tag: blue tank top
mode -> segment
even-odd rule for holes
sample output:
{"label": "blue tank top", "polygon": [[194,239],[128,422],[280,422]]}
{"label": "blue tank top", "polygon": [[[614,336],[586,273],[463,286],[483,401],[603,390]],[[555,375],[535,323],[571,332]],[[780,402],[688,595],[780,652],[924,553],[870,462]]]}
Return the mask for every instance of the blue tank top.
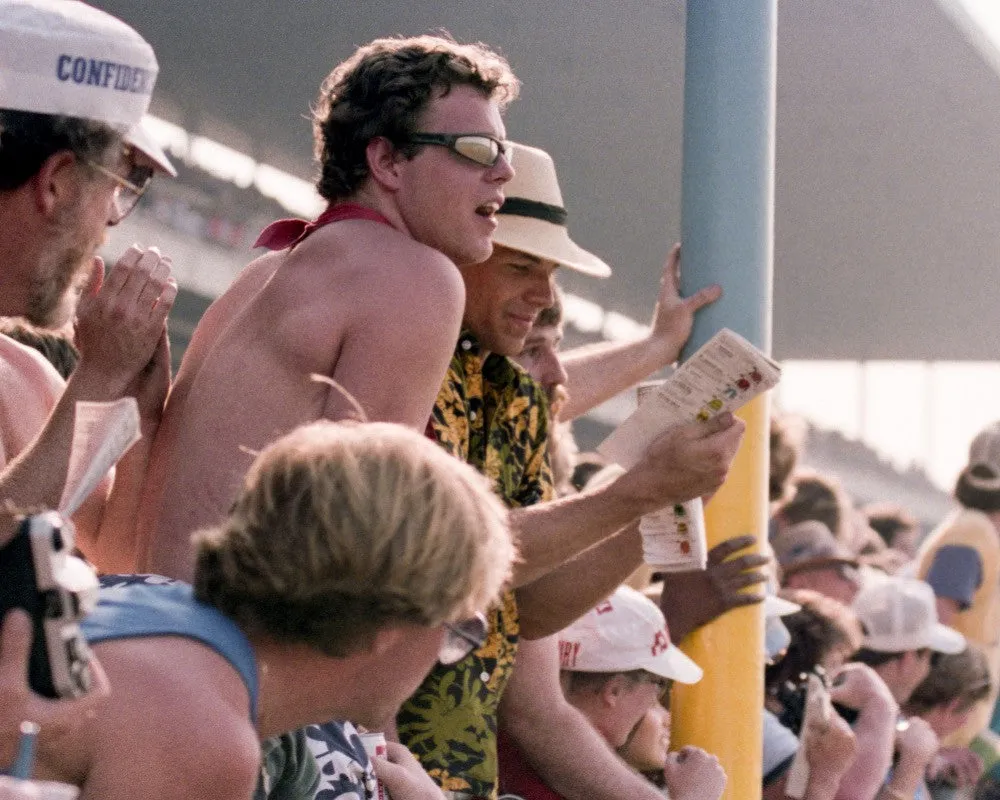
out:
{"label": "blue tank top", "polygon": [[217,610],[194,599],[190,585],[156,576],[104,576],[97,607],[79,623],[84,635],[91,644],[107,640],[156,636],[179,636],[194,639],[213,649],[230,662],[248,689],[251,720],[256,724],[258,693],[257,668],[253,647],[234,622]]}

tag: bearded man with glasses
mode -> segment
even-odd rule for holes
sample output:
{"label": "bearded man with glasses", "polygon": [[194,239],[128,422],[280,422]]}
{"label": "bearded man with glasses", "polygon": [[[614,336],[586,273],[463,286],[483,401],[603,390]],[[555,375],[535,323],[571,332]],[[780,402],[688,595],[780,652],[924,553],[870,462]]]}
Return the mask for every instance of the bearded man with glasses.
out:
{"label": "bearded man with glasses", "polygon": [[[116,224],[133,209],[155,172],[175,174],[167,158],[142,124],[158,68],[152,48],[137,32],[116,18],[75,0],[0,0],[0,230],[0,316],[22,316],[41,328],[58,328],[74,324],[81,360],[67,383],[38,355],[0,334],[0,502],[22,508],[58,506],[66,477],[76,403],[83,401],[109,401],[132,395],[138,401],[143,439],[121,461],[112,490],[107,479],[75,515],[80,549],[102,570],[129,569],[134,563],[134,516],[150,443],[159,423],[170,377],[165,321],[177,292],[169,260],[154,249],[129,248],[104,279],[104,264],[96,255],[109,225]],[[14,524],[0,512],[0,545],[13,534]],[[107,80],[89,81],[90,67],[99,68]]]}

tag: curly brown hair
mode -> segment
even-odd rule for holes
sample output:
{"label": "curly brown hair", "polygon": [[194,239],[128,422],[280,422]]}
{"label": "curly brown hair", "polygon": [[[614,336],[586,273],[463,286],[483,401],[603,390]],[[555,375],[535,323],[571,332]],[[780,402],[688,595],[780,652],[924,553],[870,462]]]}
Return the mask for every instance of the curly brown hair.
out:
{"label": "curly brown hair", "polygon": [[407,146],[408,136],[415,131],[418,118],[433,98],[445,95],[456,85],[471,86],[504,108],[517,97],[520,85],[505,59],[481,43],[459,44],[446,34],[401,38],[380,38],[360,48],[331,72],[323,82],[313,114],[314,154],[322,167],[316,190],[330,202],[349,197],[359,189],[369,174],[366,153],[367,144],[375,137],[384,136],[410,158],[416,151],[416,146]]}

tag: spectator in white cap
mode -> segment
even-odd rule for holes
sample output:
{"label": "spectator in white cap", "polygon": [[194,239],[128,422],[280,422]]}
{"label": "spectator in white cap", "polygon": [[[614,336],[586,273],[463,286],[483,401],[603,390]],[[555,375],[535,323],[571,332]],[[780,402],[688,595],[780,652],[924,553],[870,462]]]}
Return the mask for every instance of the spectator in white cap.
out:
{"label": "spectator in white cap", "polygon": [[[136,398],[143,440],[121,462],[113,490],[106,480],[75,515],[80,549],[104,571],[123,571],[132,567],[133,523],[149,443],[158,425],[169,382],[169,359],[165,321],[177,292],[169,261],[155,249],[129,248],[105,279],[102,261],[95,256],[106,231],[132,210],[156,170],[173,174],[173,167],[142,125],[158,69],[152,48],[137,32],[115,17],[75,0],[0,0],[0,231],[0,316],[23,316],[42,327],[60,327],[76,320],[76,342],[82,355],[68,384],[38,354],[0,334],[0,503],[21,507],[58,507],[67,473],[76,403]],[[0,543],[13,536],[14,522],[0,511]]]}
{"label": "spectator in white cap", "polygon": [[921,545],[917,558],[917,574],[932,586],[937,600],[938,616],[942,622],[953,627],[983,649],[990,665],[991,689],[989,696],[976,705],[965,724],[945,740],[949,746],[968,746],[988,725],[995,732],[1000,731],[1000,723],[995,710],[1000,681],[1000,637],[996,634],[1000,626],[1000,422],[994,422],[979,432],[971,444],[967,463],[959,475],[954,492],[960,508],[945,518]]}
{"label": "spectator in white cap", "polygon": [[[801,590],[784,593],[795,603],[764,604],[769,629],[779,614],[790,635],[785,649],[779,637],[767,637],[769,664],[766,670],[763,745],[763,799],[782,800],[789,796],[793,762],[804,759],[809,774],[801,800],[830,800],[834,798],[872,798],[882,785],[890,760],[897,706],[885,684],[871,668],[860,664],[843,664],[844,657],[856,649],[862,638],[861,628],[850,609],[839,602],[815,591]],[[828,708],[825,714],[807,714],[804,692],[804,675],[831,676],[829,699],[856,715],[852,728],[840,714]]]}
{"label": "spectator in white cap", "polygon": [[[702,678],[702,669],[671,642],[665,619],[656,604],[634,589],[622,585],[607,599],[558,634],[562,684],[567,698],[589,721],[611,748],[622,748],[648,712],[675,682],[694,683]],[[717,798],[725,787],[725,775],[716,758],[695,747],[686,747],[667,758],[664,768],[666,786],[672,798]],[[523,761],[506,758],[511,753],[501,750],[501,788],[517,795],[545,800],[557,800],[562,797],[544,784],[529,766],[530,754],[523,754]]]}
{"label": "spectator in white cap", "polygon": [[904,703],[929,672],[931,653],[958,653],[966,648],[966,640],[962,634],[938,622],[934,594],[930,586],[921,580],[891,576],[879,581],[874,581],[859,592],[853,603],[853,609],[865,632],[861,647],[855,655],[856,660],[873,667],[884,680],[898,703]]}
{"label": "spectator in white cap", "polygon": [[[889,577],[862,588],[855,599],[853,608],[865,632],[861,647],[854,657],[856,661],[871,667],[885,683],[898,704],[905,704],[917,687],[929,674],[932,652],[952,654],[963,651],[968,643],[960,633],[938,622],[933,589],[923,581],[909,578]],[[895,745],[896,761],[886,780],[885,794],[893,798],[927,798],[924,782],[925,771],[939,750],[939,741],[931,726],[918,716],[901,721],[897,728]]]}

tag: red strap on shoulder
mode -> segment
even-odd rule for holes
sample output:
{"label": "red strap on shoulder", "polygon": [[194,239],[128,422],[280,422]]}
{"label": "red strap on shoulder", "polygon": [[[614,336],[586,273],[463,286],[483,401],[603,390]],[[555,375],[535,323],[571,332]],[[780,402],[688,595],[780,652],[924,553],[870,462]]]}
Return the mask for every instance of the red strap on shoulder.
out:
{"label": "red strap on shoulder", "polygon": [[310,222],[305,220],[293,218],[279,220],[267,226],[255,241],[254,247],[262,247],[271,250],[280,250],[293,247],[319,228],[331,223],[351,219],[366,220],[383,224],[393,227],[391,222],[381,213],[373,209],[354,203],[342,203],[330,206],[315,220]]}

